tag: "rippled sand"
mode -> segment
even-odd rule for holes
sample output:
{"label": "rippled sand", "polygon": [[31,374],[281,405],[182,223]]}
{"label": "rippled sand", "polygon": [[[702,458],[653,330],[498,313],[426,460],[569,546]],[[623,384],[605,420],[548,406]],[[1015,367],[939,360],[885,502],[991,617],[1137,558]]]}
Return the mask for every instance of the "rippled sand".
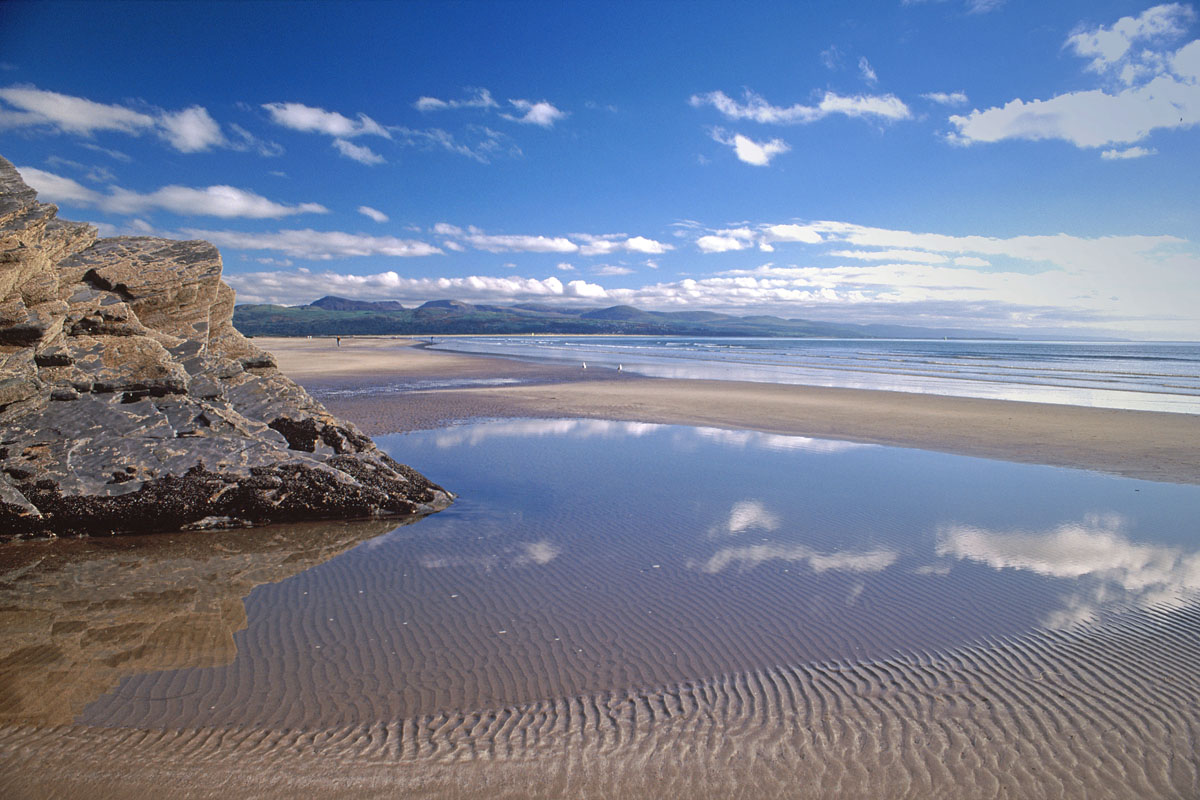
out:
{"label": "rippled sand", "polygon": [[728,796],[781,797],[1195,797],[1200,784],[1195,745],[1200,729],[1197,616],[1193,610],[1168,617],[1135,613],[1112,631],[994,641],[966,648],[867,662],[781,666],[640,691],[603,692],[531,703],[330,729],[223,727],[194,729],[6,728],[0,733],[0,765],[9,797],[100,796],[106,787],[120,787],[121,796],[157,796],[165,780],[176,797],[299,796],[563,797]]}

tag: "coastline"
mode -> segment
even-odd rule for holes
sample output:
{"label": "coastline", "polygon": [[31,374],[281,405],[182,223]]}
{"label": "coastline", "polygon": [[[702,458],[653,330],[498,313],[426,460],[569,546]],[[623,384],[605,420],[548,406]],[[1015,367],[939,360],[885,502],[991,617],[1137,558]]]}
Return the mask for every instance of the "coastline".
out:
{"label": "coastline", "polygon": [[[739,429],[921,449],[1018,462],[1093,470],[1139,479],[1200,485],[1200,417],[1184,414],[1109,409],[884,391],[725,381],[642,378],[603,369],[591,369],[425,350],[417,339],[397,337],[347,338],[338,346],[330,339],[261,338],[254,341],[276,355],[281,371],[314,392],[331,411],[354,422],[370,435],[436,427],[463,419],[511,417],[574,417]],[[449,383],[454,388],[391,392],[386,385],[399,377]],[[510,381],[499,385],[454,387],[453,382]]]}

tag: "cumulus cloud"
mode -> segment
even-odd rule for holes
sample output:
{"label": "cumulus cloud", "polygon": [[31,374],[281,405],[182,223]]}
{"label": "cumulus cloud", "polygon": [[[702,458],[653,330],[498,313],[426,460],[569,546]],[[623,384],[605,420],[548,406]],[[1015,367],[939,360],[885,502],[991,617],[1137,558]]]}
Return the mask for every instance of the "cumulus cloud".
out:
{"label": "cumulus cloud", "polygon": [[688,102],[694,107],[711,106],[727,118],[733,120],[748,120],[765,124],[802,124],[814,122],[834,114],[839,114],[855,118],[870,118],[885,121],[895,121],[911,118],[911,112],[905,104],[893,95],[866,95],[842,96],[828,90],[816,106],[797,104],[787,107],[773,106],[756,93],[748,89],[744,93],[744,101],[739,103],[718,90],[709,93],[693,95]]}
{"label": "cumulus cloud", "polygon": [[604,276],[620,276],[633,274],[634,270],[628,267],[617,265],[604,265],[596,268],[596,274]]}
{"label": "cumulus cloud", "polygon": [[567,113],[562,111],[547,101],[533,102],[522,99],[510,99],[509,103],[516,109],[517,114],[501,114],[504,118],[521,123],[537,125],[541,127],[550,128],[558,121],[566,117]]}
{"label": "cumulus cloud", "polygon": [[193,106],[178,112],[166,113],[160,119],[164,137],[178,151],[188,153],[202,151],[227,144],[226,139],[217,123],[204,107]]}
{"label": "cumulus cloud", "polygon": [[277,271],[226,275],[226,279],[237,291],[240,302],[264,302],[290,304],[302,304],[329,293],[352,298],[376,299],[383,297],[406,303],[419,303],[434,297],[451,297],[465,301],[488,302],[516,302],[551,299],[569,300],[593,300],[606,298],[606,293],[602,286],[581,280],[565,282],[553,276],[541,280],[514,276],[498,277],[486,276],[409,278],[392,271],[367,275],[348,275],[332,271],[316,273],[305,270],[287,272]]}
{"label": "cumulus cloud", "polygon": [[0,107],[0,130],[7,128],[37,128],[57,133],[90,137],[100,131],[114,131],[132,135],[154,132],[176,150],[185,153],[201,152],[217,147],[241,147],[244,143],[230,141],[206,109],[197,105],[178,111],[166,111],[150,108],[139,110],[120,105],[99,103],[83,98],[30,87],[0,87],[0,98],[9,108]]}
{"label": "cumulus cloud", "polygon": [[673,249],[672,245],[641,236],[635,236],[629,237],[624,234],[598,235],[576,233],[571,234],[571,238],[582,242],[580,249],[581,255],[605,255],[621,251],[633,252],[652,255],[661,254]]}
{"label": "cumulus cloud", "polygon": [[1064,47],[1089,61],[1085,69],[1099,74],[1111,82],[1107,87],[1058,94],[1046,99],[1011,99],[1007,104],[948,118],[956,129],[948,137],[951,142],[964,145],[1014,139],[1038,140],[1061,139],[1081,148],[1111,147],[1101,155],[1109,159],[1142,157],[1153,153],[1149,148],[1112,149],[1111,145],[1129,145],[1146,139],[1154,130],[1190,127],[1200,122],[1200,39],[1173,52],[1165,47],[1168,41],[1181,36],[1196,13],[1188,6],[1171,4],[1152,7],[1137,17],[1124,17],[1112,26],[1078,31],[1067,38]]}
{"label": "cumulus cloud", "polygon": [[104,193],[87,188],[70,179],[32,167],[18,167],[27,183],[38,191],[41,198],[45,201],[97,208],[111,213],[130,214],[159,209],[182,215],[210,216],[233,218],[267,219],[306,213],[327,213],[328,209],[317,203],[286,204],[275,202],[248,190],[222,185],[197,188],[173,185],[164,187],[149,193],[140,193],[114,186]]}
{"label": "cumulus cloud", "polygon": [[[1110,27],[1099,26],[1091,29],[1078,30],[1067,39],[1064,47],[1071,49],[1078,56],[1092,59],[1086,68],[1100,74],[1125,65],[1129,59],[1153,55],[1154,50],[1147,50],[1140,54],[1131,51],[1136,43],[1152,42],[1177,37],[1184,33],[1187,25],[1195,18],[1195,11],[1189,6],[1178,3],[1172,3],[1155,6],[1144,11],[1137,17],[1123,17]],[[1126,78],[1134,73],[1125,73]]]}
{"label": "cumulus cloud", "polygon": [[265,250],[276,251],[294,258],[316,260],[330,260],[340,258],[371,256],[418,257],[443,253],[441,249],[425,242],[388,236],[376,236],[336,231],[318,231],[309,229],[268,232],[246,232],[226,230],[208,230],[189,228],[182,231],[187,236],[212,242],[218,246],[242,250]]}
{"label": "cumulus cloud", "polygon": [[383,223],[388,221],[389,217],[383,212],[368,206],[363,205],[357,208],[359,213],[369,218],[378,223]]}
{"label": "cumulus cloud", "polygon": [[475,249],[496,252],[578,253],[584,256],[606,255],[619,252],[631,252],[645,254],[661,254],[673,249],[672,245],[642,236],[630,236],[626,234],[599,234],[573,233],[566,236],[490,234],[474,226],[464,228],[443,222],[433,226],[432,232]]}
{"label": "cumulus cloud", "polygon": [[784,141],[778,138],[762,142],[755,141],[741,134],[735,134],[731,137],[720,129],[714,129],[712,133],[713,139],[722,144],[732,147],[736,156],[740,161],[756,166],[767,166],[774,157],[790,150],[790,146]]}

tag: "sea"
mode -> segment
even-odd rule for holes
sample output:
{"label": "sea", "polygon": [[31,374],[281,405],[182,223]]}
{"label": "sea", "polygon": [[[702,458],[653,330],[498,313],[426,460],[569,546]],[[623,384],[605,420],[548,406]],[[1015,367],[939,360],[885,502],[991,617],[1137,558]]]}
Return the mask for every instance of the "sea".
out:
{"label": "sea", "polygon": [[1122,409],[1200,414],[1200,342],[1124,342],[968,340],[763,338],[598,336],[525,336],[432,338],[432,349],[616,369],[650,377],[751,381],[1015,400]]}

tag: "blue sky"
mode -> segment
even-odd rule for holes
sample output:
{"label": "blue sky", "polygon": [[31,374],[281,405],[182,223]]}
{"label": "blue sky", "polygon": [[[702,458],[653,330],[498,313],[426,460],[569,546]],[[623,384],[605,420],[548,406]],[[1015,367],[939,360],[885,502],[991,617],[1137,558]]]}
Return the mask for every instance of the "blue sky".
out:
{"label": "blue sky", "polygon": [[55,3],[0,4],[0,150],[65,218],[93,221],[103,233],[205,238],[221,246],[227,279],[243,302],[305,303],[327,294],[415,303],[449,297],[474,302],[545,302],[719,311],[845,321],[966,326],[993,330],[1200,339],[1200,18],[1192,4],[992,0],[897,0],[819,4],[777,3]]}

